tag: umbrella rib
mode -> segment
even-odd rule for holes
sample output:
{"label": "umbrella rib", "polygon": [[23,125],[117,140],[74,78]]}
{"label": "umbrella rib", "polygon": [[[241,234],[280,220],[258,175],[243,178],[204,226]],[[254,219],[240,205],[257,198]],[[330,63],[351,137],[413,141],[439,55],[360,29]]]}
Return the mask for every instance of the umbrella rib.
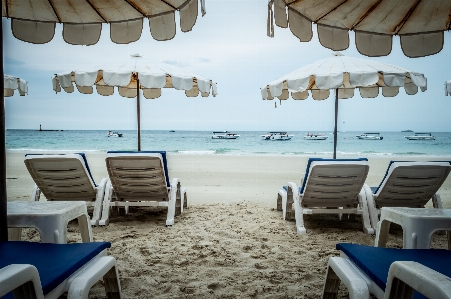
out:
{"label": "umbrella rib", "polygon": [[48,0],[50,6],[51,6],[54,13],[58,20],[58,23],[62,23],[61,19],[57,13],[53,4],[52,0]]}
{"label": "umbrella rib", "polygon": [[375,10],[378,5],[383,1],[381,0],[379,0],[364,14],[353,24],[350,30],[354,30],[356,26],[358,26],[371,12]]}
{"label": "umbrella rib", "polygon": [[132,2],[129,1],[131,0],[125,0],[128,4],[138,12],[144,16],[142,17],[147,17],[145,13],[136,5]]}
{"label": "umbrella rib", "polygon": [[[329,14],[334,11],[339,7],[344,4],[348,0],[344,0],[334,8],[330,10],[323,15],[317,18],[314,22],[316,23]],[[336,27],[339,28],[341,27]],[[341,29],[343,29],[342,27]]]}
{"label": "umbrella rib", "polygon": [[161,0],[161,2],[162,2],[169,6],[175,10],[176,10],[178,9],[166,1],[165,0]]}
{"label": "umbrella rib", "polygon": [[397,33],[399,32],[410,17],[415,9],[419,4],[419,2],[422,0],[417,0],[415,4],[415,5],[412,6],[406,15],[398,24],[395,28],[399,28],[395,31],[395,35],[399,34]]}
{"label": "umbrella rib", "polygon": [[97,14],[100,18],[102,18],[105,23],[109,23],[108,22],[104,16],[102,16],[102,15],[91,2],[90,0],[86,0],[86,1],[92,8]]}
{"label": "umbrella rib", "polygon": [[176,9],[179,10],[183,8],[189,3],[193,0],[187,0]]}

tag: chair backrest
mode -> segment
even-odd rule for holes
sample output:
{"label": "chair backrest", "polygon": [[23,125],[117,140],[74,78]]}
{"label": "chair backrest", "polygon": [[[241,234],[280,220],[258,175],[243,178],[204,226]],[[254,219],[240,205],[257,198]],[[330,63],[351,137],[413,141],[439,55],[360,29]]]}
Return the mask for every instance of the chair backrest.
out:
{"label": "chair backrest", "polygon": [[81,153],[79,154],[54,154],[50,155],[44,154],[26,154],[24,162],[29,172],[35,183],[48,200],[77,200],[94,201],[96,198],[96,186],[89,169],[85,155]]}
{"label": "chair backrest", "polygon": [[357,202],[358,195],[362,188],[368,174],[369,168],[368,162],[366,158],[352,159],[328,159],[313,158],[309,159],[303,184],[300,190],[303,197],[302,202],[303,207],[353,207]]}
{"label": "chair backrest", "polygon": [[108,174],[116,196],[117,200],[126,201],[140,201],[144,200],[155,201],[164,201],[168,200],[169,178],[167,174],[166,152],[162,151],[121,152],[117,151],[109,151],[107,154],[106,163]]}
{"label": "chair backrest", "polygon": [[388,167],[384,178],[378,188],[373,191],[375,198],[376,207],[423,207],[439,189],[447,177],[451,170],[451,165],[448,161],[434,162],[418,162],[396,161],[391,161]]}

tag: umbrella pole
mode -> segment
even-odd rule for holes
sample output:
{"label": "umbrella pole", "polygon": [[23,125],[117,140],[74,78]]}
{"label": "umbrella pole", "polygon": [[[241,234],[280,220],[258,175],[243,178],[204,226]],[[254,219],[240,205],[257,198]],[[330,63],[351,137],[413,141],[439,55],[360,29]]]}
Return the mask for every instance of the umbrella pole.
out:
{"label": "umbrella pole", "polygon": [[[0,183],[0,241],[8,241],[7,216],[7,202],[6,179],[6,164],[5,123],[5,108],[4,93],[2,92],[0,104],[0,140],[1,138],[0,145],[1,172]],[[2,24],[0,24],[1,39],[0,44],[0,50],[2,59],[1,63],[1,67],[2,77],[4,77],[3,52],[3,31]],[[2,80],[1,87],[4,91],[4,80]]]}
{"label": "umbrella pole", "polygon": [[333,159],[336,159],[336,155],[337,139],[337,127],[338,109],[338,89],[339,88],[335,89],[335,120],[334,137],[334,148]]}
{"label": "umbrella pole", "polygon": [[137,112],[138,132],[138,151],[141,151],[141,142],[140,125],[140,100],[139,83],[139,79],[137,79]]}

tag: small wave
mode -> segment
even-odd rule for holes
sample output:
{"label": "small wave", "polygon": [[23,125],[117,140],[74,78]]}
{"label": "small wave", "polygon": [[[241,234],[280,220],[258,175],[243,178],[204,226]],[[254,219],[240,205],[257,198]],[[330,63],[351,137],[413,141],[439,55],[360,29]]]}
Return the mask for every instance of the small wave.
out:
{"label": "small wave", "polygon": [[11,152],[57,152],[72,153],[76,152],[80,153],[87,152],[107,152],[103,150],[94,149],[96,150],[90,149],[43,149],[23,148],[17,148],[15,149],[6,149],[6,151]]}
{"label": "small wave", "polygon": [[217,152],[213,150],[197,151],[187,151],[179,150],[175,152],[179,153],[177,154],[194,155],[213,155]]}

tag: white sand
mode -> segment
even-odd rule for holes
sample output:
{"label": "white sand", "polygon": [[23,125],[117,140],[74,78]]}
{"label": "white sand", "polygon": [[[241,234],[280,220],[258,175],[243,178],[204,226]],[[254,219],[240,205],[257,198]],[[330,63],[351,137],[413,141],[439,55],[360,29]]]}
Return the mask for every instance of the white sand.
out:
{"label": "white sand", "polygon": [[[328,258],[339,253],[334,249],[337,242],[349,242],[374,245],[374,235],[363,235],[360,217],[353,221],[340,221],[333,215],[306,216],[307,235],[297,236],[294,221],[282,221],[281,212],[275,211],[277,190],[289,181],[299,182],[306,166],[307,158],[294,156],[210,156],[168,155],[170,178],[178,177],[187,190],[189,207],[182,215],[177,217],[174,227],[165,227],[166,210],[154,208],[133,208],[127,216],[111,218],[109,227],[93,227],[94,241],[107,241],[113,244],[109,252],[118,262],[124,298],[320,298]],[[27,200],[34,184],[23,162],[23,154],[7,153],[7,188],[9,200]],[[371,186],[378,185],[383,178],[390,158],[369,158],[370,172],[366,182]],[[88,154],[88,161],[95,180],[99,182],[107,174],[104,164],[105,154]],[[451,208],[451,177],[448,177],[440,191],[444,208]],[[388,247],[402,247],[402,231],[396,226],[392,226]],[[69,242],[81,240],[75,222],[70,224]],[[25,229],[22,238],[38,241],[39,237],[34,229]],[[434,236],[433,248],[446,248],[445,236]],[[93,297],[104,297],[102,286],[95,286],[92,291]],[[346,296],[346,291],[341,291],[340,297]]]}

